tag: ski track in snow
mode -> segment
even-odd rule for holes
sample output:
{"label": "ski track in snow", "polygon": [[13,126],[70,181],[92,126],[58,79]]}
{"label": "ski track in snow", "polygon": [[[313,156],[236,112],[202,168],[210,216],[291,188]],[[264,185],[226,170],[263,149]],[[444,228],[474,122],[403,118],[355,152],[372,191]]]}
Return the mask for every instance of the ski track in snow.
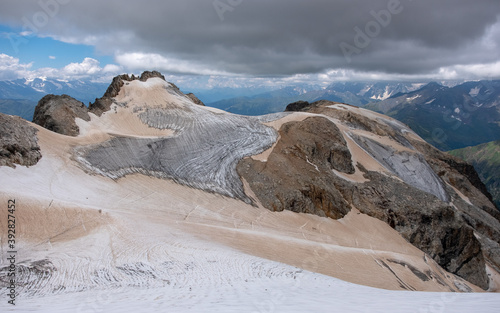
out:
{"label": "ski track in snow", "polygon": [[[218,256],[212,255],[213,261],[201,270],[197,267],[187,268],[180,274],[170,276],[171,281],[176,278],[181,278],[179,283],[159,287],[152,285],[141,285],[138,281],[134,286],[97,288],[75,293],[18,299],[17,309],[6,305],[4,300],[0,305],[1,312],[24,312],[31,311],[52,313],[61,312],[149,312],[153,311],[176,312],[356,312],[369,312],[476,312],[489,313],[497,312],[500,299],[498,294],[467,294],[445,293],[403,292],[381,290],[352,284],[333,278],[266,261],[253,258],[243,258],[230,254],[231,263],[224,263],[217,266],[215,261],[225,258],[225,255]],[[213,283],[218,274],[225,278]]]}
{"label": "ski track in snow", "polygon": [[[174,312],[405,312],[473,312],[480,308],[480,312],[497,312],[500,301],[500,294],[473,294],[406,292],[389,291],[356,285],[330,277],[302,270],[298,268],[248,255],[216,244],[207,243],[170,229],[151,227],[152,234],[129,233],[133,220],[120,226],[103,229],[93,234],[82,243],[72,242],[64,244],[47,256],[59,270],[44,274],[46,279],[22,277],[33,284],[20,290],[16,308],[7,305],[5,299],[0,304],[0,311],[5,312],[148,312],[152,310]],[[93,258],[88,254],[96,253]],[[59,285],[65,288],[54,288]]]}

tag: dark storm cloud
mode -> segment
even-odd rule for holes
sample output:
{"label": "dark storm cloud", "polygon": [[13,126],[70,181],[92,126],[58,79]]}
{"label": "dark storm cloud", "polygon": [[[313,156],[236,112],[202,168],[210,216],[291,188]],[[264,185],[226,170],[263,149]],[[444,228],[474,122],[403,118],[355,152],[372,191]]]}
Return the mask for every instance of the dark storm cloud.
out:
{"label": "dark storm cloud", "polygon": [[[339,68],[390,73],[417,74],[434,71],[446,66],[488,63],[499,61],[500,37],[490,29],[499,23],[500,0],[472,0],[309,0],[219,0],[165,1],[41,0],[42,3],[60,3],[54,16],[38,29],[40,35],[49,35],[69,41],[92,43],[100,51],[116,55],[127,53],[157,54],[169,59],[192,62],[205,67],[233,73],[264,75],[283,75],[320,72],[330,68]],[[1,3],[0,16],[4,22],[19,26],[37,17],[36,13],[43,10],[38,1],[26,1],[8,0]],[[375,17],[382,10],[382,23]],[[372,37],[365,35],[371,31]]]}

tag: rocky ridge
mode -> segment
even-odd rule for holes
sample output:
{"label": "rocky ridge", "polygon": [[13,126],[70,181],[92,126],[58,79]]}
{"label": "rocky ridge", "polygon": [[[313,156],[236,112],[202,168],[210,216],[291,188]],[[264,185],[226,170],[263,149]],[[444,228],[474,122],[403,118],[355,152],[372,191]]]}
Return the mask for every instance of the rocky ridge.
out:
{"label": "rocky ridge", "polygon": [[[89,112],[99,116],[110,110],[111,106],[114,102],[114,98],[118,95],[122,87],[126,84],[135,80],[144,82],[151,78],[159,78],[165,81],[165,77],[160,73],[156,71],[145,71],[139,76],[125,74],[114,77],[110,85],[102,97],[95,100],[95,102],[90,104],[88,108],[81,102],[67,95],[48,95],[44,97],[39,101],[34,113],[33,122],[45,128],[64,135],[75,136],[79,135],[79,129],[74,118],[80,118],[86,121],[90,120]],[[195,103],[199,105],[205,105],[193,94],[188,94],[187,96]],[[175,85],[171,84],[173,90],[178,93],[182,93]]]}
{"label": "rocky ridge", "polygon": [[[238,172],[246,180],[264,207],[274,211],[290,210],[295,212],[310,213],[333,218],[341,218],[353,208],[386,222],[411,243],[425,252],[445,269],[487,290],[490,283],[485,268],[486,264],[499,271],[500,215],[474,170],[465,163],[426,144],[401,124],[347,105],[325,101],[319,101],[311,104],[302,102],[289,105],[286,111],[300,111],[319,114],[323,117],[312,117],[300,122],[285,123],[279,130],[280,138],[265,163],[248,158],[239,163]],[[367,169],[344,151],[350,151],[343,135],[386,169],[386,173]],[[353,167],[362,172],[363,180],[351,179],[342,173],[353,174]],[[336,126],[339,122],[349,126],[343,132]],[[336,155],[339,164],[332,164],[332,155]]]}
{"label": "rocky ridge", "polygon": [[0,166],[8,166],[13,167],[17,164],[24,166],[31,166],[36,164],[42,157],[36,134],[38,130],[34,127],[30,125],[24,120],[18,117],[11,116],[0,113]]}

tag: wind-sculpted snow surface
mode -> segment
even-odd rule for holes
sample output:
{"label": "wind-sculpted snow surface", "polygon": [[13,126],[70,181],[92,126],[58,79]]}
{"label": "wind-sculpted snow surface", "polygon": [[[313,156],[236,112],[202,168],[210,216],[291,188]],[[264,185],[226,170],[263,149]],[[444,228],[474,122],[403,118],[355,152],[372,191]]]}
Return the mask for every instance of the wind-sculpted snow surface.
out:
{"label": "wind-sculpted snow surface", "polygon": [[176,135],[165,138],[147,138],[115,137],[101,145],[80,151],[83,161],[91,168],[107,176],[115,179],[131,173],[142,173],[161,178],[167,178],[188,186],[240,199],[248,203],[250,199],[245,195],[241,181],[236,171],[237,162],[247,156],[255,155],[269,148],[277,140],[277,133],[273,128],[263,125],[260,121],[267,121],[277,119],[283,115],[274,115],[267,117],[254,118],[223,113],[215,113],[201,107],[188,103],[175,104],[169,103],[167,107],[155,108],[147,107],[138,115],[142,122],[153,128],[175,130]]}

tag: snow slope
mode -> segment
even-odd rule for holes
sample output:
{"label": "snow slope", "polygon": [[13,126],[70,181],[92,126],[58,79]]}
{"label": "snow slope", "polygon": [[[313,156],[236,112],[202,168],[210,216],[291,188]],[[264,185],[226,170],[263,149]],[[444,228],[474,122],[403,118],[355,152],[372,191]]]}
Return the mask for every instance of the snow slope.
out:
{"label": "snow slope", "polygon": [[[234,181],[230,170],[219,179],[205,180],[203,186],[191,185],[175,176],[176,170],[166,176],[150,174],[145,170],[133,170],[115,177],[109,174],[109,168],[96,168],[81,151],[90,151],[119,138],[130,140],[171,140],[192,134],[199,136],[214,134],[219,124],[239,125],[263,131],[259,140],[250,139],[251,147],[225,165],[228,170],[237,158],[260,153],[271,147],[276,135],[272,126],[291,119],[304,119],[305,114],[283,115],[250,119],[198,107],[170,89],[169,84],[152,78],[146,82],[133,81],[122,89],[114,107],[100,117],[93,116],[90,122],[78,121],[82,134],[75,138],[53,133],[39,127],[38,136],[43,158],[33,167],[0,168],[0,204],[16,199],[17,263],[16,307],[8,305],[5,291],[0,295],[0,311],[5,312],[148,312],[152,310],[175,312],[407,312],[496,312],[500,303],[500,293],[445,293],[451,291],[481,291],[476,287],[445,271],[386,224],[353,210],[344,219],[336,220],[289,212],[272,212],[258,205],[254,206],[242,200],[255,200],[243,182],[239,187],[221,182]],[[7,259],[7,213],[0,214],[0,278],[5,278]],[[191,169],[202,168],[216,153],[208,147],[203,151],[196,150]],[[146,112],[155,112],[169,127],[149,127],[144,122],[155,120],[140,115]],[[186,124],[178,119],[180,110],[192,112]],[[183,160],[194,155],[186,153],[182,158],[168,160],[182,166]],[[221,129],[228,134],[238,133],[238,126]],[[430,272],[431,280],[419,279],[418,274]],[[404,289],[436,292],[408,292]],[[236,142],[247,142],[243,135]],[[241,200],[237,192],[246,191]],[[179,113],[173,117],[167,110]]]}

